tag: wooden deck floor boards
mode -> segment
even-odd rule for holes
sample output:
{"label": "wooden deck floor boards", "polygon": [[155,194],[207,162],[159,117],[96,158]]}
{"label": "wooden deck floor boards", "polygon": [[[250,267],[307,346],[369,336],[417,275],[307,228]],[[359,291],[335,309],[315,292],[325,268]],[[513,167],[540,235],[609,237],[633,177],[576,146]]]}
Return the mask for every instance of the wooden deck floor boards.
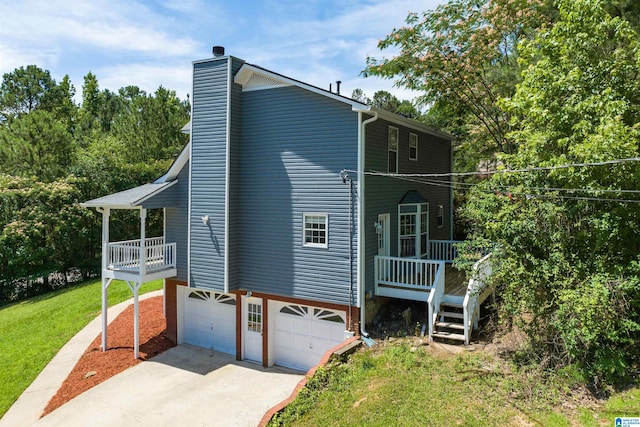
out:
{"label": "wooden deck floor boards", "polygon": [[465,272],[458,270],[451,266],[452,265],[447,264],[445,270],[445,294],[448,295],[463,296],[465,295],[468,283]]}

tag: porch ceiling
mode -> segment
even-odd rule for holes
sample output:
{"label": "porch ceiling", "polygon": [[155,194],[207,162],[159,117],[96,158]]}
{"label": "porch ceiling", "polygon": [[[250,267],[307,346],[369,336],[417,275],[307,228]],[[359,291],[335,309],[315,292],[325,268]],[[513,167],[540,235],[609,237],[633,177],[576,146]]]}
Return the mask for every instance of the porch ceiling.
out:
{"label": "porch ceiling", "polygon": [[158,183],[149,183],[124,191],[108,195],[81,203],[80,205],[87,208],[94,207],[101,207],[113,209],[133,209],[142,208],[145,201],[171,187],[179,181],[175,180],[174,181]]}

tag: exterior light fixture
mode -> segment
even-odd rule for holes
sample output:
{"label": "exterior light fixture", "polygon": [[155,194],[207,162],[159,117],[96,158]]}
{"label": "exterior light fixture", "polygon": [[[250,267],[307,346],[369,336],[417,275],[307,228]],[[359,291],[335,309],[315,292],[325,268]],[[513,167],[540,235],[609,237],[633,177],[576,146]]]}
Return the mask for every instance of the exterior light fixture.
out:
{"label": "exterior light fixture", "polygon": [[383,229],[383,227],[381,223],[379,222],[374,222],[374,226],[377,234],[381,234]]}
{"label": "exterior light fixture", "polygon": [[203,224],[208,225],[210,224],[210,219],[209,215],[206,215],[202,217]]}

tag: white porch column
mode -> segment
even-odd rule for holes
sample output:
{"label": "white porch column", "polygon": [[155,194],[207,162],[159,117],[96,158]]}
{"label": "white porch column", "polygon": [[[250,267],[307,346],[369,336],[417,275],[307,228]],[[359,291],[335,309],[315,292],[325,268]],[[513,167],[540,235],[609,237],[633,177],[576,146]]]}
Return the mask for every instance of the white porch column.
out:
{"label": "white porch column", "polygon": [[146,273],[146,261],[147,257],[146,248],[146,218],[147,212],[145,208],[140,209],[140,234],[141,238],[140,245],[140,273],[141,277],[144,277]]}
{"label": "white porch column", "polygon": [[107,331],[108,321],[107,317],[108,303],[108,286],[111,281],[105,278],[104,275],[108,265],[108,260],[109,256],[108,252],[109,234],[110,208],[99,208],[98,211],[102,213],[102,253],[101,277],[102,320],[102,339],[101,346],[103,351],[106,351],[107,347]]}

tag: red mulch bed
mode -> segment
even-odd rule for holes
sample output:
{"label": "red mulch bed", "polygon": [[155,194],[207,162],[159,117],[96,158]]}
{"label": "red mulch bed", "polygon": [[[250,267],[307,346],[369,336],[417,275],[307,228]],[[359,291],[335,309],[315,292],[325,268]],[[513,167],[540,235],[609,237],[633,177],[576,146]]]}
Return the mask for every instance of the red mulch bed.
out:
{"label": "red mulch bed", "polygon": [[81,357],[74,368],[55,395],[49,402],[42,415],[46,415],[70,400],[94,386],[125,370],[176,345],[166,337],[166,323],[163,312],[163,300],[162,295],[144,300],[139,303],[139,337],[140,341],[139,356],[137,360],[133,358],[133,305],[129,306],[115,319],[108,325],[108,348],[106,352],[101,351],[101,334],[94,340]]}

